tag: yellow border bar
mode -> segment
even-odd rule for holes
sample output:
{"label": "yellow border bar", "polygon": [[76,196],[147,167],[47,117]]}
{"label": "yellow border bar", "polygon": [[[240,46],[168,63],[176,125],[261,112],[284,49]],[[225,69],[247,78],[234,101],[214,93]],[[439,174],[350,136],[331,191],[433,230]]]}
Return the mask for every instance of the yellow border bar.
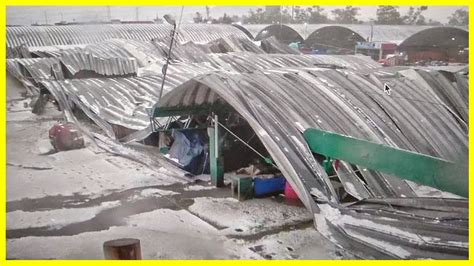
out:
{"label": "yellow border bar", "polygon": [[186,5],[191,6],[214,5],[236,5],[240,6],[263,5],[305,5],[309,6],[317,4],[318,5],[340,5],[367,6],[388,5],[411,6],[421,5],[436,6],[468,6],[470,1],[462,0],[445,1],[433,0],[416,0],[412,1],[402,0],[387,1],[373,0],[358,0],[354,1],[340,0],[300,0],[296,1],[288,0],[257,1],[253,0],[204,0],[200,1],[192,0],[182,0],[178,2],[170,0],[162,0],[158,1],[154,0],[138,0],[134,1],[120,0],[96,0],[80,0],[68,3],[60,0],[46,0],[35,2],[37,1],[25,0],[6,0],[6,5],[21,5],[36,6],[59,5],[68,5],[72,6],[79,5],[87,6],[106,5],[126,6],[147,5],[153,6],[166,5]]}

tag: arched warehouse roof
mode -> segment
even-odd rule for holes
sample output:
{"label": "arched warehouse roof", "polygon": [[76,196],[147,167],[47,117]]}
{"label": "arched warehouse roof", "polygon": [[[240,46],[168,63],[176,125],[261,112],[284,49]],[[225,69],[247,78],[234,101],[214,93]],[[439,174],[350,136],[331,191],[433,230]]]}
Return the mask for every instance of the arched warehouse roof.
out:
{"label": "arched warehouse roof", "polygon": [[305,45],[314,49],[343,49],[347,51],[353,51],[355,46],[357,42],[361,42],[365,41],[364,37],[352,30],[348,28],[339,26],[327,26],[318,29],[311,33],[305,41]]}
{"label": "arched warehouse roof", "polygon": [[[359,179],[349,164],[343,163],[342,184],[347,192],[359,199],[364,199],[356,205],[357,212],[339,203],[333,186],[327,175],[315,159],[308,147],[302,133],[306,128],[316,128],[435,156],[455,161],[467,161],[467,133],[444,105],[429,103],[425,99],[433,99],[434,87],[426,86],[424,90],[413,89],[413,84],[425,83],[423,75],[429,75],[429,79],[443,79],[443,75],[410,69],[407,78],[394,78],[390,81],[396,84],[397,90],[389,96],[383,93],[382,84],[388,80],[330,69],[295,70],[289,71],[273,71],[235,74],[216,72],[195,77],[166,94],[157,105],[164,108],[179,108],[228,104],[247,121],[261,141],[282,173],[308,209],[314,214],[316,227],[325,236],[345,246],[350,238],[365,246],[371,240],[383,240],[393,236],[392,231],[378,231],[374,233],[370,230],[359,231],[369,224],[375,230],[377,223],[383,224],[386,220],[380,217],[386,215],[381,212],[375,215],[362,207],[363,202],[380,201],[382,205],[397,198],[398,204],[407,199],[425,200],[413,195],[402,180],[379,172],[359,170],[363,177]],[[417,227],[403,227],[405,232],[415,232],[396,239],[401,249],[410,251],[401,255],[388,250],[380,251],[389,257],[419,258],[425,256],[440,256],[452,252],[454,243],[443,237],[432,218],[416,220],[423,229],[423,235],[441,239],[443,251],[427,254],[425,243],[413,246],[413,242],[419,239]],[[390,226],[401,227],[406,221],[403,217],[392,217]],[[463,244],[468,240],[463,235]]]}
{"label": "arched warehouse roof", "polygon": [[[321,29],[322,28],[330,26],[336,26],[346,28],[360,35],[365,39],[369,39],[372,32],[372,40],[376,41],[393,42],[398,44],[414,34],[426,29],[432,28],[434,26],[405,25],[373,25],[373,26],[366,24],[298,24],[287,24],[285,25],[291,28],[304,38],[308,38],[312,33]],[[270,25],[258,24],[248,24],[241,26],[245,28],[255,36],[256,36],[264,29]]]}
{"label": "arched warehouse roof", "polygon": [[436,27],[423,30],[414,34],[405,40],[398,46],[400,50],[406,49],[410,47],[434,47],[457,48],[463,48],[468,47],[468,32],[464,29],[452,27]]}
{"label": "arched warehouse roof", "polygon": [[[97,43],[105,40],[114,39],[128,39],[146,41],[156,38],[161,40],[167,38],[170,34],[172,27],[167,24],[101,24],[97,25],[78,25],[56,26],[33,26],[11,27],[6,27],[6,33],[7,49],[24,45],[31,47],[61,45],[72,45]],[[198,42],[207,42],[233,35],[243,38],[248,37],[243,31],[231,25],[211,24],[183,24],[180,28],[177,36],[177,40],[183,42],[191,41]]]}
{"label": "arched warehouse roof", "polygon": [[286,25],[280,24],[276,25],[270,25],[261,30],[255,37],[256,42],[257,41],[273,36],[279,41],[285,44],[288,44],[294,42],[303,42],[304,40],[302,36],[296,31],[292,28]]}

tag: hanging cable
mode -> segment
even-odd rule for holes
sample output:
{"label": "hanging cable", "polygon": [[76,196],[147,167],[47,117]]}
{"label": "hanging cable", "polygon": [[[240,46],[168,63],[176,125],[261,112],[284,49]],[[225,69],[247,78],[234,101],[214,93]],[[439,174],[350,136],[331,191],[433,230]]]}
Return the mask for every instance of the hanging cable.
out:
{"label": "hanging cable", "polygon": [[[238,136],[229,129],[226,127],[221,123],[217,121],[217,124],[227,131],[228,132],[234,137],[241,142],[264,160],[266,162],[270,164],[277,169],[280,169],[272,162],[270,163],[268,158],[263,155]],[[212,117],[209,118],[215,123],[216,123],[215,119]]]}

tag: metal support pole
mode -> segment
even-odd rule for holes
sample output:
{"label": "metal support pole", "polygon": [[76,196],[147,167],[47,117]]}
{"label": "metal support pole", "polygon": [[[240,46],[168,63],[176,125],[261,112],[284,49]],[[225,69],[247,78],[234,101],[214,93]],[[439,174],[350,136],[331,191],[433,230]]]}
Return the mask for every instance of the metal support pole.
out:
{"label": "metal support pole", "polygon": [[223,160],[221,153],[220,144],[220,133],[218,129],[218,117],[216,114],[214,118],[214,123],[213,127],[208,127],[209,143],[210,170],[211,178],[211,184],[217,187],[222,187],[224,184],[223,179],[224,175]]}
{"label": "metal support pole", "polygon": [[176,23],[175,25],[174,23],[173,28],[171,35],[171,39],[169,49],[167,56],[167,59],[165,65],[163,66],[162,73],[163,75],[162,80],[161,87],[158,100],[160,100],[162,96],[165,82],[166,78],[167,70],[171,56],[172,46],[173,46],[176,28]]}

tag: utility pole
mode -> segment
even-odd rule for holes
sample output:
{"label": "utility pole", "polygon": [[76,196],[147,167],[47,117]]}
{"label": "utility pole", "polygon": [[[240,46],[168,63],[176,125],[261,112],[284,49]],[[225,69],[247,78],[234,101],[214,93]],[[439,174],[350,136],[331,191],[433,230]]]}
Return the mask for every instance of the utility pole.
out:
{"label": "utility pole", "polygon": [[139,21],[139,8],[137,5],[136,10],[136,21]]}
{"label": "utility pole", "polygon": [[45,21],[46,26],[48,24],[48,20],[47,11],[44,11]]}
{"label": "utility pole", "polygon": [[370,37],[370,42],[372,42],[373,38],[373,25],[374,27],[373,23],[374,25],[373,20],[370,24],[371,28]]}
{"label": "utility pole", "polygon": [[210,7],[209,6],[205,6],[206,12],[206,20],[209,21],[210,15]]}
{"label": "utility pole", "polygon": [[291,22],[289,23],[293,23],[294,19],[294,7],[292,4],[291,9]]}
{"label": "utility pole", "polygon": [[60,13],[61,17],[61,22],[64,21],[63,14],[62,12]]}
{"label": "utility pole", "polygon": [[110,23],[111,20],[111,10],[110,6],[107,6],[107,18]]}

